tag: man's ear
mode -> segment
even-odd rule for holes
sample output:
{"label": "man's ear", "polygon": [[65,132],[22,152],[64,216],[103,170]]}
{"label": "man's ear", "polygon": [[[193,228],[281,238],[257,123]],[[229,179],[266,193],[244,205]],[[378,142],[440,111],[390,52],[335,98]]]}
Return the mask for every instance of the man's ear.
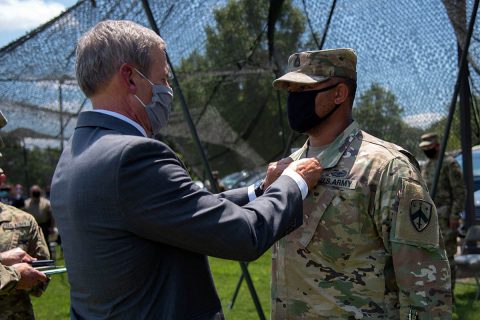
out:
{"label": "man's ear", "polygon": [[123,63],[119,71],[120,75],[122,84],[127,88],[130,93],[135,94],[136,92],[136,85],[133,79],[133,75],[134,73],[132,67],[127,64]]}
{"label": "man's ear", "polygon": [[341,84],[340,82],[336,88],[334,101],[335,103],[336,104],[340,104],[344,103],[347,99],[349,95],[349,88],[345,83],[341,82]]}

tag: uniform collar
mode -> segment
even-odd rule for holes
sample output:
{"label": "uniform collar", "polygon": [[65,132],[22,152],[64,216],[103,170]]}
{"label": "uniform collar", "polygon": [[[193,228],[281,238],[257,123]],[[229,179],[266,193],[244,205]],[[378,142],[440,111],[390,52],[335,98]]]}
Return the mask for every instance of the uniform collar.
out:
{"label": "uniform collar", "polygon": [[12,221],[12,215],[7,211],[9,210],[5,210],[5,205],[1,203],[0,204],[0,222],[8,222]]}
{"label": "uniform collar", "polygon": [[[360,131],[358,123],[354,120],[344,131],[337,136],[333,142],[329,144],[327,148],[318,154],[317,157],[323,169],[327,169],[335,167],[338,163],[342,156],[349,146],[355,137]],[[308,144],[308,140],[301,149],[302,154],[306,151]]]}

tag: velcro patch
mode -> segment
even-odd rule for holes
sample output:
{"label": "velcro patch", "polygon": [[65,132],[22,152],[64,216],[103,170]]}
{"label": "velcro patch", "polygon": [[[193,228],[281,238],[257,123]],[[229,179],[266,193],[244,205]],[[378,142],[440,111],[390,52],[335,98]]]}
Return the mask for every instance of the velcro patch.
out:
{"label": "velcro patch", "polygon": [[438,219],[435,208],[429,195],[426,189],[421,186],[418,182],[410,180],[403,180],[403,188],[399,198],[398,210],[395,221],[395,233],[393,240],[398,240],[401,242],[418,245],[438,247],[439,243],[439,234]]}
{"label": "velcro patch", "polygon": [[337,178],[329,176],[323,177],[323,175],[320,179],[319,184],[324,185],[346,189],[355,189],[357,184],[357,180],[348,179],[342,178]]}
{"label": "velcro patch", "polygon": [[21,221],[23,222],[11,223],[6,223],[2,225],[3,229],[5,230],[14,229],[22,227],[30,227],[30,225],[31,225],[29,221]]}
{"label": "velcro patch", "polygon": [[410,205],[410,219],[414,227],[418,232],[422,232],[428,225],[431,219],[432,211],[432,204],[423,200],[413,199]]}

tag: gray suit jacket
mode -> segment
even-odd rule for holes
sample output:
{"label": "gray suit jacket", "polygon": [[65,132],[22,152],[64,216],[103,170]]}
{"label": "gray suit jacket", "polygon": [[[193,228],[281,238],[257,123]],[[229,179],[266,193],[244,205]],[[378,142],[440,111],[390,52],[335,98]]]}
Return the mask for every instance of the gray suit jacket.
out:
{"label": "gray suit jacket", "polygon": [[230,191],[217,195],[199,189],[191,180],[183,165],[169,147],[158,141],[144,137],[132,125],[111,116],[90,111],[80,113],[74,135],[62,154],[54,175],[51,190],[52,209],[61,235],[71,288],[71,319],[211,319],[221,312],[221,306],[215,290],[206,255],[229,259],[248,261],[258,258],[277,240],[301,225],[303,205],[299,188],[291,178],[282,175],[268,190],[265,195],[249,203],[246,188]]}

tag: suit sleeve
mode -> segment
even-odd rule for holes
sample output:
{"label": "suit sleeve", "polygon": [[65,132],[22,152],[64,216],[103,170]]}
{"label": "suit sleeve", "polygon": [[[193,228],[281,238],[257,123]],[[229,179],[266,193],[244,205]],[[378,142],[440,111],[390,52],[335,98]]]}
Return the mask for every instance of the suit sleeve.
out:
{"label": "suit sleeve", "polygon": [[240,206],[241,206],[245,205],[249,203],[248,192],[248,187],[244,187],[236,189],[230,190],[217,194],[217,197],[221,199],[226,199]]}
{"label": "suit sleeve", "polygon": [[437,213],[426,187],[417,169],[402,159],[395,159],[386,165],[381,174],[375,200],[375,221],[387,252],[391,256],[394,270],[394,280],[393,289],[399,291],[400,319],[445,319],[451,316],[450,269],[439,230]]}
{"label": "suit sleeve", "polygon": [[[202,254],[228,259],[248,261],[257,259],[277,240],[301,225],[303,204],[300,191],[293,179],[283,176],[276,181],[263,196],[243,206],[237,205],[245,203],[246,189],[223,193],[219,196],[200,189],[192,182],[188,174],[170,149],[157,141],[127,147],[122,154],[118,177],[118,195],[128,229],[141,237]],[[228,199],[236,199],[237,204]]]}
{"label": "suit sleeve", "polygon": [[3,295],[8,294],[14,289],[20,278],[20,277],[15,271],[12,267],[2,266],[4,265],[0,264],[0,297]]}

